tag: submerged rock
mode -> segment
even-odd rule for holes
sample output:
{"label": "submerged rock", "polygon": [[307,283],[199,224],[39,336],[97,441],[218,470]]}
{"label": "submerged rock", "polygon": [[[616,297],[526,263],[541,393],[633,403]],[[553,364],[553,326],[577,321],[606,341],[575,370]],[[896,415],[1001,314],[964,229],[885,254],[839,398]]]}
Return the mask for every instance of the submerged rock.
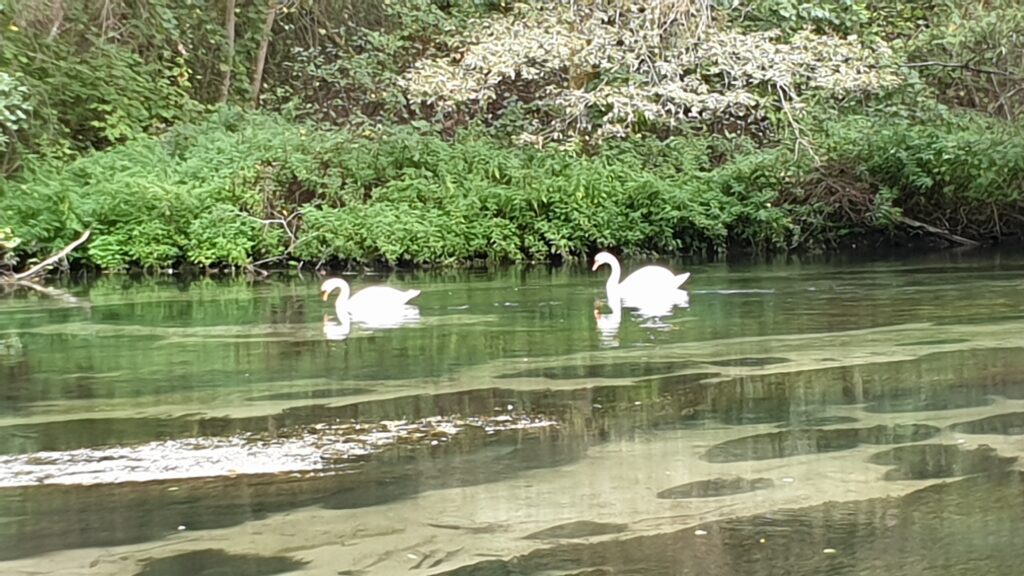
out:
{"label": "submerged rock", "polygon": [[969,434],[1024,435],[1024,412],[1012,412],[987,417],[976,420],[955,424],[951,426],[952,430]]}
{"label": "submerged rock", "polygon": [[987,445],[980,446],[973,450],[965,450],[956,445],[938,444],[919,444],[898,447],[872,455],[868,461],[874,464],[896,466],[885,473],[884,479],[888,481],[933,479],[972,475],[981,473],[1000,472],[1005,470],[1016,461],[1016,457],[1000,457],[996,450]]}
{"label": "submerged rock", "polygon": [[657,499],[693,499],[718,497],[741,494],[774,487],[774,482],[768,478],[758,478],[750,479],[738,477],[730,478],[716,478],[691,482],[663,490],[657,493]]}
{"label": "submerged rock", "polygon": [[706,362],[710,365],[718,367],[760,367],[790,362],[791,360],[787,358],[777,357],[743,357],[737,358]]}
{"label": "submerged rock", "polygon": [[296,560],[286,556],[268,556],[233,554],[217,549],[205,549],[152,559],[145,563],[136,576],[171,576],[209,574],[244,574],[248,576],[268,576],[296,571],[305,566],[307,562]]}
{"label": "submerged rock", "polygon": [[792,430],[760,434],[729,440],[715,445],[708,449],[701,458],[709,462],[722,463],[761,460],[840,451],[854,448],[861,444],[899,444],[930,439],[939,433],[940,429],[934,426],[918,424],[899,424],[895,425],[880,425],[868,428],[840,428]]}
{"label": "submerged rock", "polygon": [[697,364],[692,361],[625,361],[612,363],[598,363],[536,368],[497,375],[498,379],[519,378],[540,378],[556,380],[591,378],[599,378],[612,379],[640,377],[668,374],[691,368]]}
{"label": "submerged rock", "polygon": [[438,576],[559,575],[585,573],[589,569],[615,574],[654,576],[734,576],[738,574],[782,574],[793,576],[892,574],[1019,574],[1024,560],[1021,525],[1024,520],[1024,509],[1016,505],[1024,496],[1024,475],[1012,469],[1004,474],[975,476],[952,482],[935,484],[903,496],[843,502],[833,501],[808,507],[778,509],[763,514],[735,517],[701,525],[701,529],[715,536],[697,535],[693,525],[668,533],[604,539],[590,543],[571,542],[551,544],[508,559],[491,559],[434,574]]}
{"label": "submerged rock", "polygon": [[623,533],[627,528],[628,524],[607,523],[583,520],[558,525],[532,533],[523,538],[530,539],[566,539],[583,538],[602,535]]}
{"label": "submerged rock", "polygon": [[812,417],[800,418],[791,422],[786,422],[778,425],[777,428],[816,428],[844,424],[849,424],[859,422],[857,418],[849,416],[821,416],[819,417]]}

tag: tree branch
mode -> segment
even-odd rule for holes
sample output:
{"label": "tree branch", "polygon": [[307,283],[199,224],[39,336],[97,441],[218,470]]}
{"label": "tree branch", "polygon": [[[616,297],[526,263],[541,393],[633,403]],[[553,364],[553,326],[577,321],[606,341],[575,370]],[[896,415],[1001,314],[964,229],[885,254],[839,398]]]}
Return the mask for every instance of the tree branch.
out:
{"label": "tree branch", "polygon": [[915,62],[903,63],[902,66],[907,68],[930,67],[938,67],[962,69],[974,72],[999,76],[1008,77],[1017,77],[1013,74],[1005,71],[985,68],[980,68],[964,63],[955,63],[936,61],[925,61],[923,62]]}
{"label": "tree branch", "polygon": [[89,238],[91,230],[87,229],[79,238],[71,243],[55,254],[49,257],[35,266],[24,272],[16,274],[13,277],[15,281],[22,281],[27,280],[44,272],[51,266],[56,263]]}
{"label": "tree branch", "polygon": [[902,215],[899,220],[902,223],[911,227],[923,229],[925,231],[940,237],[950,242],[970,247],[976,247],[980,245],[979,242],[956,235],[946,230],[917,221]]}

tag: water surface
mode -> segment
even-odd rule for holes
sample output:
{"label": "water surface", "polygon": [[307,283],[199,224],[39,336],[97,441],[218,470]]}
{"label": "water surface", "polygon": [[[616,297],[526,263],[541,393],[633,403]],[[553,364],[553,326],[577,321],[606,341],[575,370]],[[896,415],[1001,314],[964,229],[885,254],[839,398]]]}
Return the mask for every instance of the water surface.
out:
{"label": "water surface", "polygon": [[603,275],[573,266],[347,276],[354,288],[373,282],[420,289],[418,321],[388,330],[359,324],[323,331],[335,311],[318,298],[316,278],[283,277],[265,281],[108,277],[68,286],[79,304],[22,295],[0,301],[0,573],[67,574],[756,574],[1017,574],[1024,559],[1024,507],[999,505],[1023,497],[1019,460],[1024,421],[1024,259],[1003,254],[946,252],[926,256],[692,265],[688,307],[658,318],[614,314],[603,300]]}

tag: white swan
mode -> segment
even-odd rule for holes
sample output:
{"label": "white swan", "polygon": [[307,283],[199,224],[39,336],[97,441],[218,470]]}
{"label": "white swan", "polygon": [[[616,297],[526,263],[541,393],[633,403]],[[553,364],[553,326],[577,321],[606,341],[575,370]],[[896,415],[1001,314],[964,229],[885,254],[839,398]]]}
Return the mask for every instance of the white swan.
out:
{"label": "white swan", "polygon": [[635,310],[638,315],[643,318],[658,318],[671,315],[674,307],[689,308],[689,295],[687,291],[678,289],[673,289],[662,292],[652,293],[642,297],[635,295],[623,298],[622,302],[624,306]]}
{"label": "white swan", "polygon": [[411,313],[409,309],[414,307],[405,305],[409,301],[419,295],[422,291],[415,289],[402,291],[394,288],[383,286],[373,286],[365,288],[351,295],[350,287],[345,280],[338,278],[330,278],[323,282],[320,289],[322,298],[325,302],[334,290],[341,290],[335,304],[335,310],[340,321],[343,316],[350,314],[354,319],[367,318],[379,318],[403,317]]}
{"label": "white swan", "polygon": [[608,264],[611,268],[611,273],[606,284],[606,291],[609,302],[622,299],[640,304],[648,300],[676,300],[676,292],[682,292],[679,288],[690,276],[690,272],[677,275],[666,268],[659,266],[645,266],[635,271],[620,283],[621,269],[619,262],[613,255],[607,252],[601,252],[595,256],[592,270],[596,271],[601,265]]}

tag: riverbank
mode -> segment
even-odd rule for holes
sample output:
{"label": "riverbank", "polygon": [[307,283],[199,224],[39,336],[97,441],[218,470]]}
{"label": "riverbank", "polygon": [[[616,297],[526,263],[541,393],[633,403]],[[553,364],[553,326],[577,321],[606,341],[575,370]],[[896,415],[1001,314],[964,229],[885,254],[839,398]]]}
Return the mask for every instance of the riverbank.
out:
{"label": "riverbank", "polygon": [[[161,137],[146,137],[67,163],[43,162],[0,184],[0,210],[18,243],[8,251],[21,263],[44,257],[90,227],[93,239],[73,256],[78,264],[114,271],[134,266],[161,270],[185,265],[284,268],[299,265],[456,265],[475,262],[561,261],[609,248],[631,255],[703,255],[739,252],[821,251],[865,242],[948,241],[949,234],[986,244],[1022,235],[1021,199],[1024,176],[1024,143],[1016,127],[983,119],[871,122],[857,115],[823,125],[817,135],[818,159],[787,147],[757,147],[744,138],[706,136],[608,141],[590,150],[555,147],[519,147],[472,129],[448,140],[428,129],[396,128],[362,134],[293,121],[281,116],[224,109],[201,123],[177,126]],[[981,157],[977,150],[998,150],[1001,156]],[[907,221],[931,225],[930,231],[910,226]]]}
{"label": "riverbank", "polygon": [[825,251],[846,245],[926,238],[957,245],[993,244],[1024,236],[1024,52],[1024,15],[1008,0],[968,5],[940,2],[911,7],[897,1],[827,3],[821,7],[765,0],[734,8],[710,2],[539,2],[398,0],[384,4],[323,6],[280,2],[250,11],[171,4],[112,12],[95,1],[36,11],[31,3],[15,3],[0,16],[0,273],[26,269],[91,229],[90,242],[72,254],[72,264],[104,270],[206,268],[262,270],[299,267],[454,266],[472,262],[559,261],[609,249],[624,255],[709,255]]}

